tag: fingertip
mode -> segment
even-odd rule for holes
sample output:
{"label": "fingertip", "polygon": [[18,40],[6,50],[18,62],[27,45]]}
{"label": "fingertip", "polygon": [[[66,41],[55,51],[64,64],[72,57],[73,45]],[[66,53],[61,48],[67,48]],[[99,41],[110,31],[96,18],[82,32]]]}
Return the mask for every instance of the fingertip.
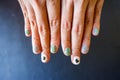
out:
{"label": "fingertip", "polygon": [[98,36],[99,34],[99,29],[96,27],[94,27],[92,31],[93,36]]}
{"label": "fingertip", "polygon": [[68,48],[65,48],[64,53],[65,56],[70,56],[71,54],[71,50],[68,46]]}
{"label": "fingertip", "polygon": [[30,37],[31,35],[31,30],[25,30],[25,35],[26,37]]}
{"label": "fingertip", "polygon": [[57,52],[57,48],[56,45],[51,45],[50,50],[51,53],[54,54]]}
{"label": "fingertip", "polygon": [[81,64],[80,63],[80,56],[73,55],[72,54],[71,59],[72,64],[77,65]]}
{"label": "fingertip", "polygon": [[83,54],[87,54],[89,51],[89,49],[87,45],[85,44],[83,44],[81,50],[82,55]]}
{"label": "fingertip", "polygon": [[71,60],[71,62],[75,65],[79,65],[80,63],[80,58],[81,54],[80,53],[80,49],[74,49],[76,48],[72,49]]}
{"label": "fingertip", "polygon": [[45,53],[44,50],[41,54],[41,61],[44,63],[48,63],[50,60],[50,55],[47,55],[50,53]]}
{"label": "fingertip", "polygon": [[40,54],[41,50],[39,47],[33,47],[33,53],[36,54]]}

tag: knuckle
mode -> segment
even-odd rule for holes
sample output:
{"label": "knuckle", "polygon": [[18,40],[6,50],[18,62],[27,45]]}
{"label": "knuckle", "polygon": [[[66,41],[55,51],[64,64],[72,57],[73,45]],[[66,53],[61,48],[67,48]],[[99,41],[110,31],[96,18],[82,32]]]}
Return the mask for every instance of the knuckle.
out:
{"label": "knuckle", "polygon": [[95,14],[96,14],[100,15],[101,11],[101,9],[100,8],[96,8],[96,10]]}
{"label": "knuckle", "polygon": [[49,29],[48,29],[44,26],[40,25],[38,27],[40,33],[42,33],[40,34],[44,36],[49,34]]}
{"label": "knuckle", "polygon": [[[37,6],[40,6],[46,3],[44,2],[47,0],[32,0],[33,3]],[[39,4],[40,4],[41,5],[39,5]]]}
{"label": "knuckle", "polygon": [[93,18],[90,18],[94,15],[87,15],[87,17],[85,21],[85,25],[89,25],[90,28],[90,24],[91,26],[93,22]]}
{"label": "knuckle", "polygon": [[55,5],[56,0],[47,0],[47,3],[49,3],[53,5]]}
{"label": "knuckle", "polygon": [[80,7],[84,7],[85,5],[85,3],[86,5],[89,0],[74,0],[74,1],[77,5],[78,3]]}
{"label": "knuckle", "polygon": [[89,14],[93,12],[94,10],[94,6],[92,6],[88,8],[88,12]]}
{"label": "knuckle", "polygon": [[89,25],[91,21],[90,20],[88,17],[85,22],[86,25]]}
{"label": "knuckle", "polygon": [[63,3],[67,5],[68,3],[68,5],[73,3],[73,0],[63,0]]}
{"label": "knuckle", "polygon": [[57,31],[59,28],[60,24],[59,20],[55,19],[51,20],[50,21],[50,27],[53,31]]}
{"label": "knuckle", "polygon": [[81,35],[82,34],[83,26],[79,24],[74,27],[73,28],[73,33],[78,33],[76,34]]}
{"label": "knuckle", "polygon": [[26,19],[28,16],[28,14],[26,10],[23,11],[23,15]]}
{"label": "knuckle", "polygon": [[70,21],[66,21],[64,22],[63,22],[61,27],[62,29],[62,31],[68,31],[66,32],[71,31],[71,25]]}
{"label": "knuckle", "polygon": [[36,27],[36,23],[35,16],[30,16],[30,19],[29,17],[30,21],[31,27]]}
{"label": "knuckle", "polygon": [[50,27],[58,27],[59,25],[59,21],[57,19],[53,20],[55,19],[51,20],[50,21]]}
{"label": "knuckle", "polygon": [[36,27],[36,23],[35,20],[31,20],[30,23],[31,23],[31,27]]}

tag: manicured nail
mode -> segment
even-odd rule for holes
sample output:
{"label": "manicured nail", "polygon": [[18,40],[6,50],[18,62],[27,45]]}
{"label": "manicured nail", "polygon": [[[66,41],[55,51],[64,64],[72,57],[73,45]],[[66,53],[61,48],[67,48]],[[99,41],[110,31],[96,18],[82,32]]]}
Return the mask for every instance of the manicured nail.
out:
{"label": "manicured nail", "polygon": [[84,54],[88,53],[88,47],[84,44],[82,47],[82,53]]}
{"label": "manicured nail", "polygon": [[99,33],[98,27],[97,29],[96,26],[93,30],[93,35],[97,36]]}
{"label": "manicured nail", "polygon": [[26,30],[25,33],[27,36],[30,35],[30,30]]}
{"label": "manicured nail", "polygon": [[75,65],[79,65],[80,63],[80,57],[76,56],[74,56],[73,63]]}
{"label": "manicured nail", "polygon": [[44,63],[48,62],[47,61],[47,56],[45,54],[41,53],[41,61]]}
{"label": "manicured nail", "polygon": [[66,48],[64,53],[66,56],[70,56],[71,52],[70,48]]}
{"label": "manicured nail", "polygon": [[34,47],[33,50],[35,54],[38,52],[38,47]]}
{"label": "manicured nail", "polygon": [[50,51],[52,52],[50,53],[54,53],[52,54],[56,53],[56,46],[55,45],[51,45]]}

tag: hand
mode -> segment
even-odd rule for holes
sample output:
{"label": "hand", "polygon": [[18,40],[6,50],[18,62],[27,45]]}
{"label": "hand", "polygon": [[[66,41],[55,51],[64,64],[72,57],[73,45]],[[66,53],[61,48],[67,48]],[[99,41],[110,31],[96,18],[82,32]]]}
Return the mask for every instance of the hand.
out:
{"label": "hand", "polygon": [[[67,56],[71,55],[71,60],[73,64],[78,65],[80,62],[80,52],[82,52],[84,54],[88,53],[90,44],[91,34],[92,32],[94,36],[97,36],[99,34],[100,24],[100,17],[103,4],[104,0],[62,0],[62,5],[61,24],[61,38],[62,48],[65,55]],[[32,40],[33,52],[37,54],[41,52],[42,50],[41,58],[42,62],[48,62],[50,58],[50,50],[52,54],[53,53],[56,53],[59,47],[60,37],[60,0],[29,0],[23,1],[25,0],[19,0],[24,16],[25,24],[25,32],[26,36],[28,36],[32,35]],[[51,50],[49,46],[49,45],[51,45]]]}
{"label": "hand", "polygon": [[[41,55],[41,59],[43,63],[45,63],[49,61],[50,59],[50,51],[51,49],[51,53],[56,53],[59,47],[60,41],[60,0],[18,0],[22,9],[23,15],[24,15],[25,29],[25,34],[27,37],[32,36],[32,43],[33,53],[38,54],[41,52],[42,52]],[[50,50],[50,46],[51,44],[51,48]]]}
{"label": "hand", "polygon": [[[99,34],[100,26],[100,17],[103,4],[104,0],[62,0],[62,10],[61,27],[61,38],[62,48],[65,55],[67,56],[71,55],[71,60],[74,65],[78,65],[80,62],[80,53],[82,52],[84,54],[88,53],[90,45],[91,36],[91,32],[94,36],[97,36]],[[71,53],[73,54],[70,54]]]}

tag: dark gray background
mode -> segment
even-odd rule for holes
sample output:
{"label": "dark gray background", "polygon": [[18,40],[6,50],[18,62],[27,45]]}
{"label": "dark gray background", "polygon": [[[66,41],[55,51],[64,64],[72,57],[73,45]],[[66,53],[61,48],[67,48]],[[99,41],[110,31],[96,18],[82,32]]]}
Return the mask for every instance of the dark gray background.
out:
{"label": "dark gray background", "polygon": [[59,50],[58,54],[54,55],[51,55],[51,60],[48,64],[43,64],[40,60],[40,55],[35,55],[32,53],[31,42],[30,38],[26,38],[24,34],[24,22],[22,13],[19,5],[17,1],[18,0],[0,0],[0,80],[120,80],[120,0],[105,0],[105,1],[102,13],[101,22],[101,31],[99,36],[97,37],[92,37],[91,46],[89,54],[81,56],[81,64],[78,66],[74,66],[71,62],[69,57],[65,57],[62,52],[61,47]]}

